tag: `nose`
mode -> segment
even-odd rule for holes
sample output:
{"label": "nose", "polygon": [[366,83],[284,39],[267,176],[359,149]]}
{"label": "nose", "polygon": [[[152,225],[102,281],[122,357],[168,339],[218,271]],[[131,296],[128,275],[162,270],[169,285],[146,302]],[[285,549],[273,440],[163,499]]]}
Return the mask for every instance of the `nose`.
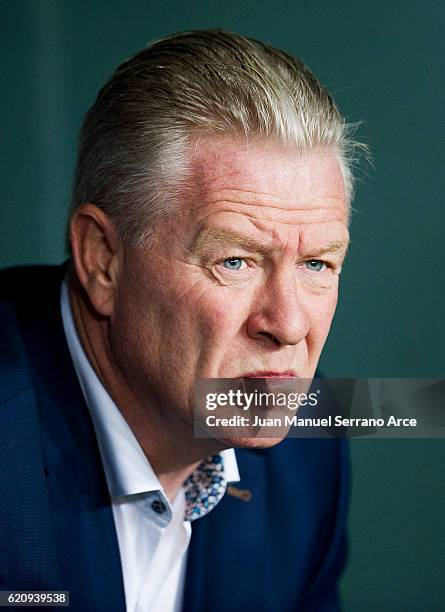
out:
{"label": "nose", "polygon": [[250,314],[247,323],[247,334],[254,339],[261,339],[276,346],[289,345],[296,345],[307,336],[310,328],[310,319],[299,298],[296,274],[294,268],[287,271],[282,270],[271,273],[263,287],[258,291]]}

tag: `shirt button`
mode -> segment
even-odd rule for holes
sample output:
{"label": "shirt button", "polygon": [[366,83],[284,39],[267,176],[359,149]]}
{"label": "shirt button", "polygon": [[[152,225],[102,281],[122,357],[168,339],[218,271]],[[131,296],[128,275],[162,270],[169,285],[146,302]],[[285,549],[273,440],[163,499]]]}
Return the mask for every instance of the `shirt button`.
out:
{"label": "shirt button", "polygon": [[154,500],[151,505],[152,509],[157,513],[159,514],[163,514],[165,512],[166,508],[166,506],[162,501],[158,500]]}

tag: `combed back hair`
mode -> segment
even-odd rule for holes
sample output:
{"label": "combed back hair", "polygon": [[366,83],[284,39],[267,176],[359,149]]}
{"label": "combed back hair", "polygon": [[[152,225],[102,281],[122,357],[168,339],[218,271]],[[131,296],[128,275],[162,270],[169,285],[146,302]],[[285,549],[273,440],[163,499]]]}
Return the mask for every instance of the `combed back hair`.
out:
{"label": "combed back hair", "polygon": [[258,41],[221,30],[206,30],[180,33],[156,41],[121,65],[102,89],[86,117],[81,133],[72,204],[73,208],[83,203],[92,202],[105,211],[112,219],[122,240],[136,247],[146,245],[154,222],[160,215],[173,212],[184,197],[190,171],[191,144],[202,138],[221,135],[271,142],[293,147],[303,153],[317,147],[334,147],[344,178],[348,200],[352,200],[353,184],[352,168],[358,144],[353,141],[351,129],[342,117],[329,94],[303,62],[287,53]]}

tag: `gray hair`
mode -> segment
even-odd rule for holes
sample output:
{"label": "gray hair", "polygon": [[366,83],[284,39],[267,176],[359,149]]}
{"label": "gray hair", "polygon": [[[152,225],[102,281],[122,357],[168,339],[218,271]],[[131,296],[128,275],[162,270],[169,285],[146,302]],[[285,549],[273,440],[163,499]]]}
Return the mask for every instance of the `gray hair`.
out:
{"label": "gray hair", "polygon": [[136,247],[145,245],[151,233],[150,229],[156,217],[173,211],[184,191],[189,171],[187,152],[193,139],[220,134],[263,140],[270,140],[305,151],[322,146],[334,147],[343,173],[348,200],[352,200],[354,151],[360,146],[353,141],[351,131],[326,90],[300,59],[256,40],[220,30],[182,32],[156,41],[121,65],[102,89],[86,117],[81,133],[72,204],[73,208],[85,202],[92,202],[104,210],[113,220],[121,239]]}

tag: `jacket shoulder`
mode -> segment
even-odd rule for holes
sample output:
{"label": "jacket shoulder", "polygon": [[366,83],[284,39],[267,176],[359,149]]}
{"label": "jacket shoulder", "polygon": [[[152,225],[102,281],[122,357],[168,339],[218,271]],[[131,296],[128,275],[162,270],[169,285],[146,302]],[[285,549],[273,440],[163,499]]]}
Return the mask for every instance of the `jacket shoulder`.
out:
{"label": "jacket shoulder", "polygon": [[12,304],[0,303],[0,405],[15,396],[30,388],[31,386],[27,364],[26,354],[21,335],[20,328]]}
{"label": "jacket shoulder", "polygon": [[10,303],[16,306],[21,303],[27,304],[28,308],[32,308],[37,296],[39,299],[60,282],[66,272],[68,267],[67,263],[60,266],[50,266],[36,265],[12,267],[0,270],[0,302]]}

